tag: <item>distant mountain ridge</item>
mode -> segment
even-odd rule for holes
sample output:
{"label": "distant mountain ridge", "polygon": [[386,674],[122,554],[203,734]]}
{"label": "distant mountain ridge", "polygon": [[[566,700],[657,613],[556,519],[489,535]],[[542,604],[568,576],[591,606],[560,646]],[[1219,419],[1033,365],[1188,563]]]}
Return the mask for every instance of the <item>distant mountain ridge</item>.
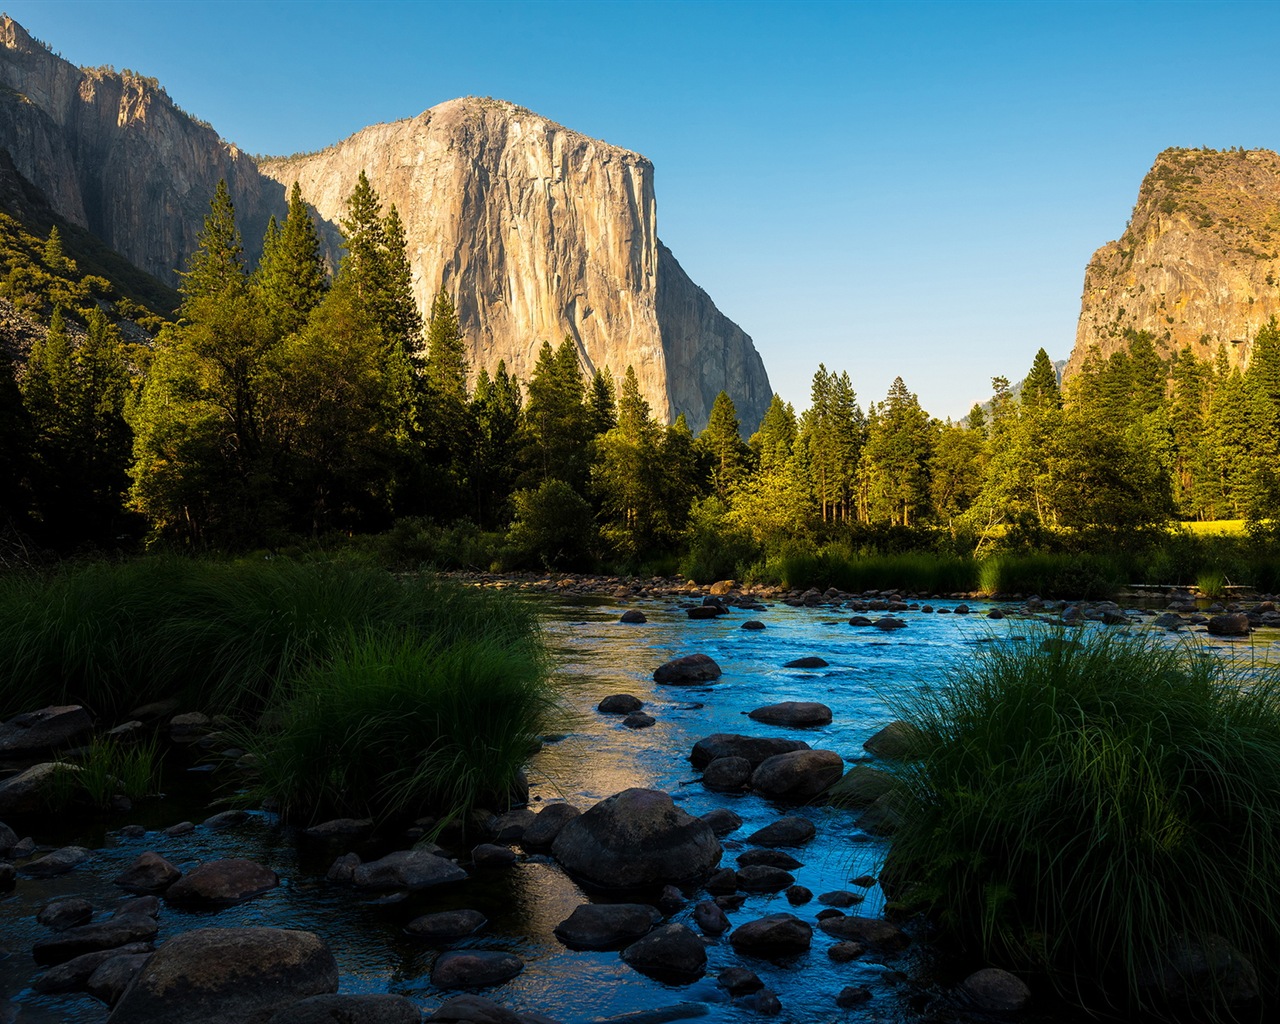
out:
{"label": "distant mountain ridge", "polygon": [[1075,344],[1064,375],[1068,378],[1080,369],[1093,345],[1105,357],[1126,347],[1126,331],[1149,331],[1160,354],[1166,358],[1188,345],[1199,359],[1211,358],[1224,344],[1232,365],[1247,365],[1253,337],[1270,316],[1280,314],[1280,156],[1269,150],[1173,149],[1160,153],[1142,183],[1130,222],[1119,240],[1108,243],[1096,252],[1087,267]]}
{"label": "distant mountain ridge", "polygon": [[270,215],[284,215],[286,190],[296,178],[323,222],[321,229],[335,247],[345,199],[363,168],[384,203],[396,205],[406,229],[415,295],[424,314],[441,286],[455,299],[474,370],[505,360],[509,369],[528,378],[541,342],[573,338],[585,372],[608,366],[617,379],[633,364],[655,416],[669,421],[683,412],[695,430],[704,425],[718,391],[727,390],[748,433],[760,421],[773,392],[753,342],[691,281],[657,236],[652,164],[638,154],[580,135],[511,103],[471,98],[449,101],[406,121],[373,126],[316,154],[258,163],[178,108],[153,78],[107,69],[79,69],[53,54],[7,16],[0,19],[0,146],[8,150],[22,176],[42,190],[51,207],[69,222],[82,226],[146,271],[173,285],[194,247],[218,179],[227,180],[248,252],[255,255]]}

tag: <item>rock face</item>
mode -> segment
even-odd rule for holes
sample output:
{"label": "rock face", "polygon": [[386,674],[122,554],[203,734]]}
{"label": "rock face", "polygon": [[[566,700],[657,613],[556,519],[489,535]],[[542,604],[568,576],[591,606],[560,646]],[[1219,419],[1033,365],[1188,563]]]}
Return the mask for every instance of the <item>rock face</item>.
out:
{"label": "rock face", "polygon": [[441,286],[454,298],[473,367],[493,370],[500,358],[524,380],[531,376],[541,342],[572,338],[586,373],[608,366],[618,381],[630,364],[656,417],[671,420],[682,411],[695,431],[704,426],[717,392],[727,390],[745,427],[758,423],[772,396],[767,376],[749,337],[717,309],[658,238],[653,165],[643,156],[572,131],[512,103],[471,97],[439,104],[412,119],[370,127],[318,154],[262,162],[261,171],[286,188],[297,179],[306,198],[329,223],[337,223],[362,168],[386,205],[394,202],[405,224],[416,299],[425,311]]}
{"label": "rock face", "polygon": [[284,188],[259,174],[252,160],[221,139],[213,128],[180,111],[155,79],[105,68],[81,69],[54,55],[9,17],[0,17],[0,146],[8,150],[19,172],[43,191],[53,209],[69,221],[87,229],[137,265],[172,285],[194,247],[218,179],[227,180],[245,241],[251,249],[261,240],[269,214],[283,209]]}
{"label": "rock face", "polygon": [[0,19],[0,148],[9,151],[20,174],[38,187],[60,216],[91,231],[132,262],[173,286],[197,240],[217,182],[226,179],[249,255],[255,258],[269,216],[284,214],[286,190],[297,180],[315,213],[335,264],[346,200],[363,169],[386,207],[394,202],[405,228],[415,296],[424,315],[441,287],[454,298],[474,372],[504,360],[509,370],[528,380],[542,342],[573,339],[585,374],[607,366],[619,381],[630,364],[656,417],[670,421],[683,412],[694,430],[702,429],[718,391],[729,393],[746,432],[758,424],[772,396],[767,374],[749,336],[722,314],[658,238],[653,164],[638,154],[577,133],[509,102],[471,97],[444,102],[409,120],[372,126],[316,154],[262,161],[261,166],[176,106],[155,79],[104,68],[80,69],[57,57],[9,17]]}
{"label": "rock face", "polygon": [[1160,154],[1142,184],[1129,225],[1123,236],[1096,251],[1086,271],[1076,341],[1063,378],[1068,378],[1082,367],[1091,347],[1096,345],[1102,358],[1127,347],[1126,330],[1151,331],[1157,351],[1165,358],[1189,344],[1197,359],[1211,358],[1224,345],[1232,365],[1247,365],[1254,336],[1271,315],[1280,313],[1280,221],[1275,213],[1280,203],[1280,156],[1268,150],[1223,152],[1169,148]]}

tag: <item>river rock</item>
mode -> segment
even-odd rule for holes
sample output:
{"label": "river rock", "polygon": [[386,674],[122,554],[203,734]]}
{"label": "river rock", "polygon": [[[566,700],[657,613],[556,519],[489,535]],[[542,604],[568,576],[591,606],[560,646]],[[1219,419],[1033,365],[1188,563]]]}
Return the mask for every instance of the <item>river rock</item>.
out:
{"label": "river rock", "polygon": [[803,728],[830,724],[832,720],[832,710],[823,703],[787,701],[758,708],[748,713],[751,719],[768,724],[786,727]]}
{"label": "river rock", "polygon": [[51,902],[43,906],[36,915],[36,922],[52,930],[60,932],[89,922],[93,914],[93,905],[83,898],[69,898]]}
{"label": "river rock", "polygon": [[887,632],[898,630],[907,627],[908,624],[903,620],[895,617],[886,615],[875,620],[870,624],[875,628]]}
{"label": "river rock", "polygon": [[803,867],[802,863],[790,855],[780,850],[762,847],[756,847],[745,850],[737,856],[737,861],[740,868],[755,865],[764,865],[789,871]]}
{"label": "river rock", "polygon": [[6,893],[12,891],[16,886],[16,869],[14,865],[8,862],[0,861],[0,894]]}
{"label": "river rock", "polygon": [[740,828],[743,822],[742,818],[730,809],[721,807],[713,809],[701,815],[701,819],[709,826],[717,837],[723,837],[730,834]]}
{"label": "river rock", "polygon": [[820,894],[817,898],[818,902],[825,906],[840,908],[847,908],[862,903],[865,896],[846,890],[835,890]]}
{"label": "river rock", "polygon": [[378,860],[362,864],[355,868],[352,880],[357,887],[368,890],[388,890],[401,889],[416,891],[438,885],[462,880],[467,877],[467,873],[451,861],[425,850],[395,851]]}
{"label": "river rock", "polygon": [[413,937],[436,943],[452,942],[478,932],[488,924],[487,918],[481,912],[471,909],[461,909],[427,914],[417,917],[405,926],[404,931]]}
{"label": "river rock", "polygon": [[710,605],[703,605],[701,606],[690,607],[685,609],[687,617],[691,620],[707,620],[715,618],[726,613],[727,610],[720,606]]}
{"label": "river rock", "polygon": [[605,799],[565,825],[551,847],[556,858],[568,872],[597,887],[617,888],[696,879],[705,876],[720,860],[722,850],[709,824],[676,807],[667,793],[634,787]]}
{"label": "river rock", "polygon": [[910,944],[910,937],[898,927],[881,919],[850,915],[833,915],[819,919],[819,928],[836,939],[857,941],[870,948],[885,952],[899,952]]}
{"label": "river rock", "polygon": [[778,892],[795,883],[795,878],[783,869],[760,864],[743,867],[736,874],[736,888],[740,891],[751,893]]}
{"label": "river rock", "polygon": [[17,843],[19,838],[12,828],[0,821],[0,857],[4,857]]}
{"label": "river rock", "polygon": [[694,931],[684,924],[675,923],[662,926],[622,950],[621,958],[636,970],[661,977],[675,977],[684,980],[701,976],[706,966],[706,951],[703,941]]}
{"label": "river rock", "polygon": [[864,742],[863,748],[874,756],[886,759],[904,759],[910,756],[918,746],[922,738],[918,728],[907,722],[897,720],[884,727]]}
{"label": "river rock", "polygon": [[841,940],[828,947],[827,954],[834,963],[846,963],[857,959],[864,955],[867,947],[862,943],[850,940]]}
{"label": "river rock", "polygon": [[871,991],[866,986],[845,986],[837,995],[835,1000],[837,1007],[848,1009],[869,1001],[872,997]]}
{"label": "river rock", "polygon": [[516,853],[508,847],[500,845],[484,843],[476,845],[471,852],[472,863],[476,869],[499,869],[508,868],[514,865],[518,859]]}
{"label": "river rock", "polygon": [[334,860],[326,874],[326,880],[331,882],[346,883],[351,884],[354,879],[355,870],[360,866],[361,862],[359,855],[354,852],[348,852]]}
{"label": "river rock", "polygon": [[884,770],[871,765],[859,764],[852,767],[832,787],[829,793],[830,802],[848,807],[857,808],[869,806],[886,793],[896,788],[898,784],[894,776]]}
{"label": "river rock", "polygon": [[1151,962],[1141,967],[1138,981],[1139,987],[1164,1002],[1182,1008],[1202,1008],[1204,1019],[1230,1019],[1236,1015],[1221,1009],[1252,1003],[1260,993],[1257,973],[1252,963],[1223,937],[1211,933],[1202,941],[1186,935],[1175,941],[1172,948],[1150,957]]}
{"label": "river rock", "polygon": [[1247,614],[1238,612],[1211,616],[1206,625],[1207,632],[1212,635],[1230,637],[1238,637],[1247,636],[1250,631],[1250,623]]}
{"label": "river rock", "polygon": [[141,894],[149,894],[162,893],[182,877],[182,873],[173,865],[160,855],[152,851],[148,851],[141,854],[123,871],[113,879],[114,884],[132,893]]}
{"label": "river rock", "polygon": [[740,629],[751,631],[759,631],[767,629],[765,625],[762,621],[752,619],[744,621],[741,625]]}
{"label": "river rock", "polygon": [[431,973],[432,984],[442,989],[479,988],[500,984],[520,974],[524,968],[524,960],[512,954],[493,950],[462,950],[443,953],[437,958]]}
{"label": "river rock", "polygon": [[731,868],[722,868],[711,873],[704,885],[708,892],[714,895],[729,895],[737,892],[737,872]]}
{"label": "river rock", "polygon": [[475,994],[468,994],[453,997],[440,1006],[427,1020],[441,1024],[523,1024],[521,1017],[495,1002]]}
{"label": "river rock", "polygon": [[322,994],[308,997],[274,1013],[269,1019],[269,1024],[421,1024],[421,1014],[413,1002],[401,995],[389,994]]}
{"label": "river rock", "polygon": [[723,757],[743,757],[754,767],[768,758],[779,754],[811,748],[807,742],[777,737],[748,736],[740,734],[718,733],[702,738],[694,744],[689,758],[695,769],[702,769],[713,760]]}
{"label": "river rock", "polygon": [[0,814],[30,814],[46,810],[55,800],[63,783],[58,777],[63,773],[80,771],[79,767],[61,762],[46,762],[31,767],[0,782]]}
{"label": "river rock", "polygon": [[632,694],[612,694],[602,699],[597,706],[597,710],[603,713],[616,714],[629,714],[640,710],[643,706],[643,702]]}
{"label": "river rock", "polygon": [[201,863],[165,890],[165,898],[169,903],[200,907],[223,907],[232,905],[265,893],[279,885],[279,877],[274,871],[254,861],[243,858],[228,858]]}
{"label": "river rock", "polygon": [[848,621],[848,625],[856,627],[868,627],[873,625],[872,620],[864,615],[853,615]]}
{"label": "river rock", "polygon": [[904,822],[904,809],[909,802],[904,790],[895,788],[885,793],[864,810],[857,820],[856,825],[867,834],[878,836],[890,836],[897,832]]}
{"label": "river rock", "polygon": [[654,717],[643,712],[633,712],[624,718],[622,724],[626,727],[634,729],[639,729],[651,727],[657,722]]}
{"label": "river rock", "polygon": [[88,980],[99,967],[108,960],[118,956],[152,952],[150,942],[134,942],[117,947],[86,953],[51,967],[32,982],[32,989],[42,994],[58,994],[85,990]]}
{"label": "river rock", "polygon": [[996,968],[986,968],[970,975],[960,985],[961,992],[980,1010],[990,1013],[1017,1013],[1024,1009],[1030,1001],[1031,992],[1026,983],[1007,971]]}
{"label": "river rock", "polygon": [[821,657],[815,656],[806,656],[784,663],[783,668],[814,669],[828,667],[829,663]]}
{"label": "river rock", "polygon": [[160,901],[155,895],[146,895],[124,900],[117,907],[111,916],[116,917],[127,916],[133,914],[142,914],[154,918],[158,918],[160,910]]}
{"label": "river rock", "polygon": [[559,833],[569,821],[579,816],[580,810],[571,804],[560,802],[545,805],[525,830],[521,842],[524,847],[538,849],[550,847]]}
{"label": "river rock", "polygon": [[812,930],[810,925],[790,913],[777,913],[739,925],[730,935],[730,942],[738,952],[761,956],[788,955],[810,949]]}
{"label": "river rock", "polygon": [[758,991],[764,987],[760,977],[748,969],[740,967],[732,967],[721,971],[717,978],[717,984],[732,996],[737,997],[749,994]]}
{"label": "river rock", "polygon": [[710,762],[704,770],[702,782],[705,787],[713,791],[730,792],[744,789],[751,776],[753,766],[746,758],[730,756],[718,758]]}
{"label": "river rock", "polygon": [[715,661],[705,654],[697,653],[678,658],[664,664],[654,671],[653,678],[658,683],[673,685],[694,685],[719,679],[722,673]]}
{"label": "river rock", "polygon": [[94,855],[86,848],[75,846],[68,846],[56,850],[39,859],[26,863],[19,868],[19,873],[35,878],[48,878],[69,873],[79,865],[90,859]]}
{"label": "river rock", "polygon": [[85,988],[89,993],[109,1006],[114,1006],[134,977],[148,961],[153,953],[149,951],[131,954],[118,954],[107,959],[95,969],[86,981]]}
{"label": "river rock", "polygon": [[722,934],[730,928],[730,922],[723,909],[711,899],[698,902],[694,909],[694,920],[700,930],[705,934],[714,937]]}
{"label": "river rock", "polygon": [[1180,615],[1171,612],[1167,612],[1159,615],[1152,621],[1152,625],[1158,627],[1174,631],[1178,630],[1184,625],[1184,621]]}
{"label": "river rock", "polygon": [[568,918],[555,927],[554,934],[567,947],[577,950],[601,950],[620,949],[646,935],[663,919],[657,908],[644,904],[623,903],[619,904],[584,904],[577,907]]}
{"label": "river rock", "polygon": [[93,724],[92,717],[84,707],[77,705],[48,706],[39,710],[20,714],[0,725],[0,759],[24,758],[71,745],[75,741],[91,732]]}
{"label": "river rock", "polygon": [[802,803],[810,801],[831,787],[843,775],[844,761],[837,752],[826,750],[798,750],[768,758],[757,767],[751,777],[751,787],[771,799]]}
{"label": "river rock", "polygon": [[789,816],[778,819],[748,836],[745,841],[750,845],[765,847],[798,847],[811,840],[816,834],[816,827],[806,819],[796,816]]}
{"label": "river rock", "polygon": [[339,982],[336,962],[321,937],[306,931],[256,927],[198,929],[169,938],[142,968],[113,1011],[108,1024],[266,1024],[272,1014],[309,996],[336,992]]}
{"label": "river rock", "polygon": [[374,823],[372,819],[359,819],[343,818],[330,820],[308,828],[303,832],[307,837],[319,839],[353,838],[365,835],[373,829]]}
{"label": "river rock", "polygon": [[642,611],[631,609],[624,612],[620,618],[620,622],[631,624],[642,624],[647,622],[647,618]]}
{"label": "river rock", "polygon": [[802,885],[795,884],[788,887],[784,890],[784,894],[790,904],[794,906],[799,906],[804,905],[812,901],[813,897],[813,893],[811,889]]}
{"label": "river rock", "polygon": [[130,943],[151,941],[158,932],[158,925],[155,919],[140,913],[79,926],[37,941],[33,948],[33,957],[37,963],[45,966],[59,964],[88,953],[120,947]]}

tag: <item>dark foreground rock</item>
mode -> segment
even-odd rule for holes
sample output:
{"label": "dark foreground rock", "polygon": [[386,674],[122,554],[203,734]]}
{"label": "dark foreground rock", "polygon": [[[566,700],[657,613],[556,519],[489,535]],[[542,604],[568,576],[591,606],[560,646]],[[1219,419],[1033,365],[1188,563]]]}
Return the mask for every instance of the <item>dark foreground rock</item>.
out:
{"label": "dark foreground rock", "polygon": [[567,871],[590,884],[606,888],[627,888],[665,882],[679,882],[701,878],[720,862],[721,846],[709,824],[676,807],[667,793],[635,787],[605,799],[567,823],[553,842],[553,853]]}
{"label": "dark foreground rock", "polygon": [[135,942],[112,948],[86,953],[51,967],[32,983],[33,990],[42,994],[58,994],[85,990],[89,979],[100,966],[110,959],[120,956],[151,952],[152,948],[150,942]]}
{"label": "dark foreground rock", "polygon": [[451,998],[439,1007],[427,1020],[439,1024],[523,1024],[521,1017],[497,1003],[484,997],[472,994],[466,994]]}
{"label": "dark foreground rock", "polygon": [[120,947],[130,943],[151,941],[159,931],[156,919],[144,914],[133,914],[72,928],[36,942],[31,953],[37,964],[48,966],[63,963],[85,954]]}
{"label": "dark foreground rock", "polygon": [[165,900],[173,904],[197,907],[223,907],[235,904],[265,893],[280,884],[276,872],[247,858],[227,858],[204,863],[193,869],[165,890]]}
{"label": "dark foreground rock", "polygon": [[407,934],[431,942],[450,942],[473,934],[485,927],[488,923],[487,918],[478,911],[470,909],[462,909],[422,915],[409,922],[404,929]]}
{"label": "dark foreground rock", "polygon": [[92,853],[86,848],[75,846],[67,846],[54,851],[41,858],[29,862],[18,868],[21,874],[35,878],[49,878],[68,873],[92,857]]}
{"label": "dark foreground rock", "polygon": [[309,997],[273,1014],[268,1024],[420,1024],[421,1014],[413,1003],[403,996],[391,994],[323,994]]}
{"label": "dark foreground rock", "polygon": [[674,978],[682,980],[691,980],[701,976],[706,966],[706,951],[702,939],[687,925],[669,924],[655,930],[623,950],[620,957],[636,970],[661,978]]}
{"label": "dark foreground rock", "polygon": [[155,894],[164,892],[182,877],[182,873],[171,863],[154,851],[147,851],[140,855],[127,867],[113,879],[114,884],[133,894]]}
{"label": "dark foreground rock", "polygon": [[864,742],[863,746],[866,751],[877,757],[888,759],[902,759],[910,756],[918,746],[922,737],[918,729],[909,723],[899,720],[890,723]]}
{"label": "dark foreground rock", "polygon": [[794,816],[787,816],[779,819],[749,835],[745,840],[749,845],[769,848],[784,847],[798,847],[811,840],[816,834],[816,827],[806,819]]}
{"label": "dark foreground rock", "polygon": [[822,794],[841,778],[845,764],[838,753],[828,750],[797,750],[771,757],[762,762],[754,771],[751,778],[752,787],[770,799],[797,803],[807,802]]}
{"label": "dark foreground rock", "polygon": [[150,951],[130,954],[118,954],[107,959],[95,969],[85,983],[85,990],[109,1006],[114,1006],[118,1001],[129,984],[153,955]]}
{"label": "dark foreground rock", "polygon": [[309,996],[336,992],[339,972],[331,952],[320,937],[307,931],[249,927],[198,929],[168,939],[140,971],[111,1014],[108,1024],[267,1024],[273,1014]]}
{"label": "dark foreground rock", "polygon": [[718,733],[702,738],[694,744],[689,759],[696,769],[704,769],[711,761],[725,757],[742,757],[755,767],[771,756],[809,748],[809,744],[803,741],[774,737],[749,736],[740,734]]}
{"label": "dark foreground rock", "polygon": [[584,904],[576,908],[570,916],[555,927],[554,932],[557,938],[569,948],[577,950],[601,950],[620,949],[646,935],[663,919],[657,908],[644,904]]}
{"label": "dark foreground rock", "polygon": [[521,840],[523,846],[536,849],[550,847],[565,825],[581,813],[577,807],[567,803],[554,803],[544,806],[525,830]]}
{"label": "dark foreground rock", "polygon": [[831,709],[824,704],[817,702],[806,702],[788,701],[758,708],[748,713],[750,718],[764,723],[786,727],[804,728],[831,724],[833,716]]}
{"label": "dark foreground rock", "polygon": [[664,664],[654,671],[653,677],[656,682],[671,685],[693,685],[719,679],[722,673],[716,662],[707,655],[698,653],[678,658]]}
{"label": "dark foreground rock", "polygon": [[996,968],[987,968],[971,974],[960,986],[962,993],[979,1009],[989,1013],[1015,1013],[1024,1009],[1031,1000],[1031,990],[1023,981],[1007,971]]}
{"label": "dark foreground rock", "polygon": [[464,880],[467,876],[466,872],[451,861],[425,850],[396,851],[378,860],[362,864],[355,868],[352,878],[353,883],[359,888],[371,890],[385,890],[402,889],[417,891],[437,885]]}
{"label": "dark foreground rock", "polygon": [[740,952],[764,957],[788,955],[810,949],[812,930],[810,925],[790,913],[777,913],[739,925],[730,935],[730,940],[734,948]]}
{"label": "dark foreground rock", "polygon": [[520,958],[512,954],[489,950],[462,950],[442,954],[436,961],[431,974],[432,983],[440,988],[447,989],[488,987],[508,980],[523,972],[524,963]]}
{"label": "dark foreground rock", "polygon": [[821,930],[837,939],[856,941],[869,948],[885,952],[899,952],[910,944],[910,937],[901,929],[889,922],[875,918],[842,915],[825,917],[818,922]]}
{"label": "dark foreground rock", "polygon": [[86,708],[76,705],[49,707],[15,716],[0,726],[0,758],[29,758],[34,755],[67,746],[92,730],[92,719]]}

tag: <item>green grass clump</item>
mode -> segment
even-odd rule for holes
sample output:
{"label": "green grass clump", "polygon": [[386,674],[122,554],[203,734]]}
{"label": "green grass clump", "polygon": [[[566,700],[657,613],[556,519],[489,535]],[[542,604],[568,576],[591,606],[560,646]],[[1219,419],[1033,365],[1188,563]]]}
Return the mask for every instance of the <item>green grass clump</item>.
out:
{"label": "green grass clump", "polygon": [[83,801],[98,809],[107,809],[117,794],[135,800],[156,794],[160,784],[160,760],[157,740],[154,735],[145,742],[127,743],[105,736],[95,737],[89,745],[69,760],[67,770],[56,773],[50,796],[50,805],[55,809]]}
{"label": "green grass clump", "polygon": [[537,629],[533,615],[486,593],[425,578],[401,579],[374,565],[355,561],[248,560],[232,562],[163,557],[121,563],[99,562],[68,565],[46,574],[0,576],[0,677],[7,683],[0,694],[0,716],[54,703],[83,703],[101,717],[115,718],[140,704],[176,696],[191,707],[250,713],[260,710],[295,673],[326,658],[334,639],[371,624],[444,639],[488,633],[532,642]]}
{"label": "green grass clump", "polygon": [[1129,570],[1126,559],[1114,553],[1054,552],[1010,553],[989,556],[981,561],[978,576],[978,589],[984,593],[1006,593],[1035,594],[1045,598],[1088,599],[1111,598],[1129,579]]}
{"label": "green grass clump", "polygon": [[286,818],[317,820],[327,816],[410,818],[431,812],[462,815],[484,800],[505,801],[513,780],[535,747],[536,739],[551,728],[557,712],[555,696],[540,661],[524,646],[498,634],[435,642],[383,630],[348,633],[329,659],[305,670],[263,716],[268,725],[244,741],[257,758],[257,795],[276,797]]}
{"label": "green grass clump", "polygon": [[898,769],[905,793],[904,827],[895,835],[882,877],[887,890],[902,905],[924,908],[953,942],[1001,967],[1046,971],[1066,991],[1083,994],[1096,984],[1126,1008],[1150,1009],[1151,993],[1140,984],[1145,968],[1185,937],[1223,936],[1262,972],[1272,970],[1280,937],[1280,679],[1235,677],[1214,659],[1132,635],[1085,633],[1074,643],[1002,643],[985,646],[958,668],[952,686],[910,696],[900,712],[924,733],[920,756]]}

